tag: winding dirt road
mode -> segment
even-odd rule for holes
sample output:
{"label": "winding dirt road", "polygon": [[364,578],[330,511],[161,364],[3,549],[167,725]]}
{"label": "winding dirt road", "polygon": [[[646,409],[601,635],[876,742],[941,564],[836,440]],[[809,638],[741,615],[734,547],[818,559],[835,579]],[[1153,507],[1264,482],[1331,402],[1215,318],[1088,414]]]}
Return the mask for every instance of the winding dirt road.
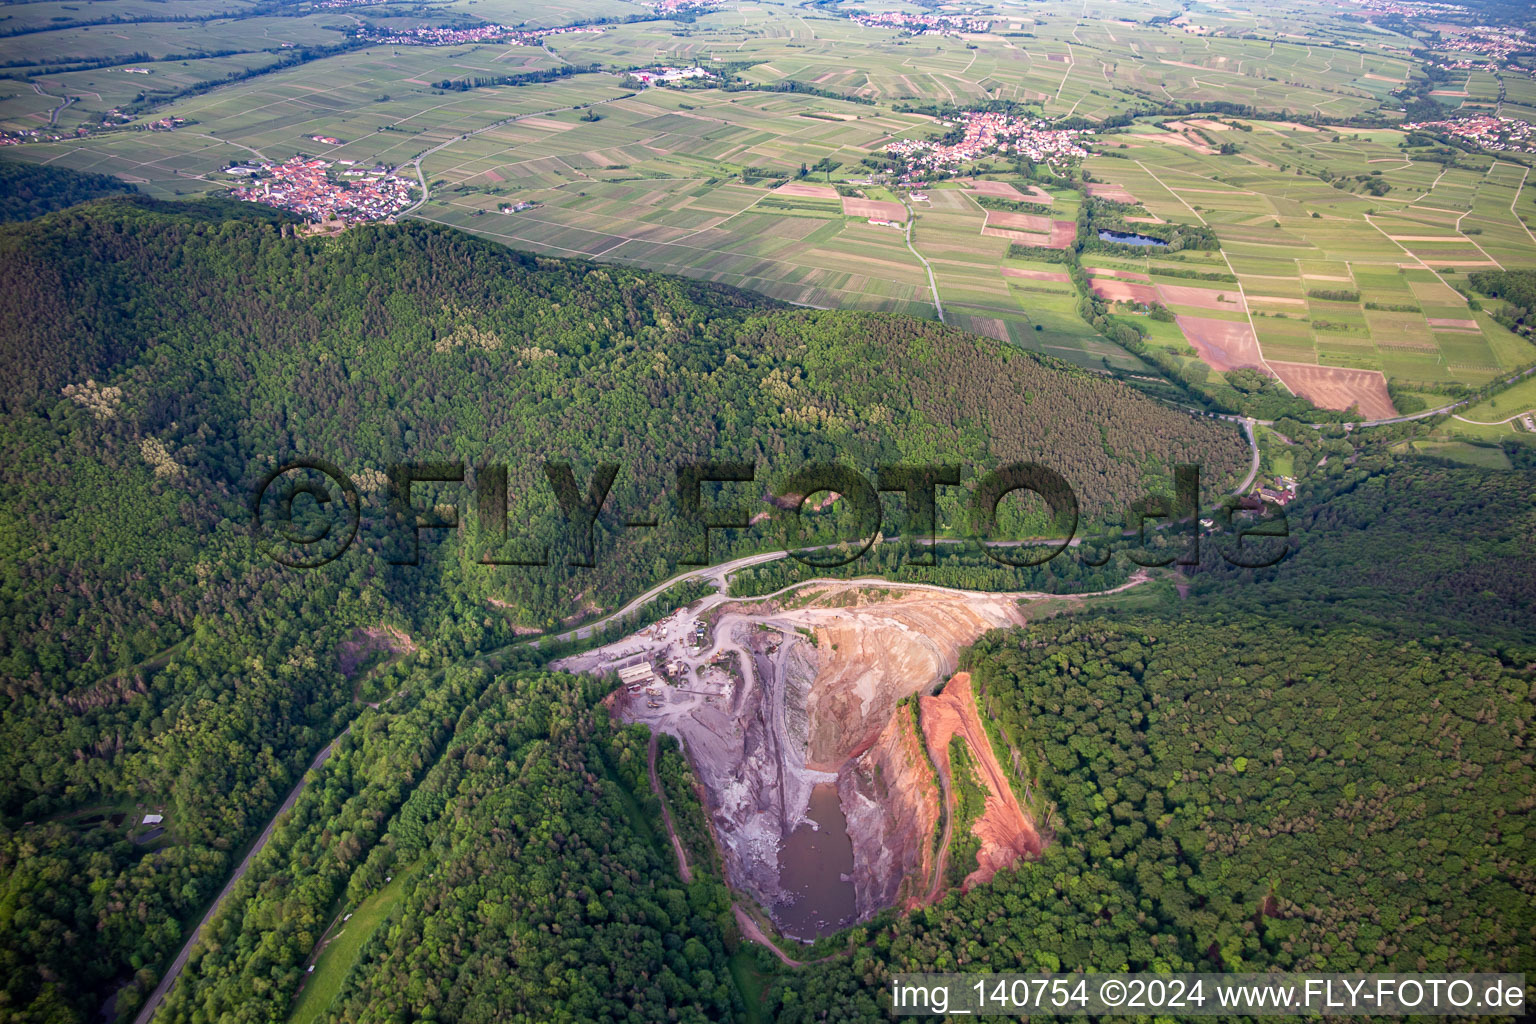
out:
{"label": "winding dirt road", "polygon": [[656,769],[656,759],[658,748],[658,735],[653,731],[648,746],[648,769],[650,785],[661,806],[663,821],[677,858],[680,877],[684,883],[691,883],[693,877],[684,849],[675,829],[666,798],[662,789]]}
{"label": "winding dirt road", "polygon": [[[937,900],[944,876],[953,834],[953,809],[951,798],[949,775],[947,771],[938,770],[936,765],[935,772],[938,779],[940,791],[940,811],[944,817],[944,827],[929,889],[923,900],[922,905],[931,904]],[[920,735],[919,742],[925,742]]]}

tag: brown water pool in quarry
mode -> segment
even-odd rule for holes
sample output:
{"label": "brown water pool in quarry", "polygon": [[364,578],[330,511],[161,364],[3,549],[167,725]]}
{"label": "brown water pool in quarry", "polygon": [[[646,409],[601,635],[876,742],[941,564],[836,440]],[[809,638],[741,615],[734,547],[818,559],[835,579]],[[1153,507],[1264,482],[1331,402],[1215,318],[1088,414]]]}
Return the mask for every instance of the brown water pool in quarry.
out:
{"label": "brown water pool in quarry", "polygon": [[780,885],[794,895],[793,902],[776,908],[774,919],[788,936],[801,939],[811,939],[852,924],[856,916],[855,888],[850,878],[853,868],[853,849],[835,785],[818,783],[813,789],[807,815],[817,826],[802,824],[784,842],[779,852]]}

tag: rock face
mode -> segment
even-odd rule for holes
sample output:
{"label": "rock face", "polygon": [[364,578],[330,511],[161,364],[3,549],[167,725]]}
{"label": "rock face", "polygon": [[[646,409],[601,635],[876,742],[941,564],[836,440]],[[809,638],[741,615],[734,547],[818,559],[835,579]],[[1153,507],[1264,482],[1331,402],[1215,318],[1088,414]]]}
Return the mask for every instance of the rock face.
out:
{"label": "rock face", "polygon": [[862,920],[901,900],[920,896],[931,874],[940,809],[940,796],[936,777],[907,706],[899,706],[890,716],[873,745],[848,763],[838,776],[838,791],[854,846],[854,879],[858,916]]}
{"label": "rock face", "polygon": [[[771,913],[790,897],[780,883],[778,859],[781,843],[806,819],[812,791],[817,784],[836,782],[836,774],[806,768],[804,753],[808,701],[821,659],[816,649],[802,638],[737,626],[730,637],[731,648],[750,662],[753,685],[746,688],[734,714],[713,706],[696,710],[679,722],[679,732],[703,784],[722,849],[728,883],[751,894]],[[766,649],[783,646],[771,659]]]}
{"label": "rock face", "polygon": [[[687,682],[636,694],[615,704],[621,716],[680,737],[702,783],[731,886],[754,896],[775,918],[792,897],[780,879],[779,850],[797,827],[807,823],[812,791],[817,784],[834,783],[853,849],[852,881],[858,921],[900,901],[914,905],[932,894],[943,788],[905,698],[932,693],[956,670],[959,650],[988,630],[1025,622],[1017,595],[961,593],[929,586],[825,582],[809,585],[782,604],[765,601],[728,603],[714,623],[713,642],[707,650],[677,645],[650,629],[571,661],[578,670],[599,671],[643,657],[654,661],[683,660]],[[728,662],[737,685],[728,696],[705,697],[695,692],[693,666]],[[1001,834],[987,848],[1006,861]]]}
{"label": "rock face", "polygon": [[807,763],[814,768],[834,771],[874,742],[889,720],[898,701],[920,691],[931,690],[956,670],[959,650],[990,629],[1022,622],[1016,609],[1003,602],[960,595],[938,595],[924,591],[901,594],[857,591],[828,599],[844,602],[833,608],[806,607],[805,614],[814,620],[823,664],[815,680],[809,726]]}

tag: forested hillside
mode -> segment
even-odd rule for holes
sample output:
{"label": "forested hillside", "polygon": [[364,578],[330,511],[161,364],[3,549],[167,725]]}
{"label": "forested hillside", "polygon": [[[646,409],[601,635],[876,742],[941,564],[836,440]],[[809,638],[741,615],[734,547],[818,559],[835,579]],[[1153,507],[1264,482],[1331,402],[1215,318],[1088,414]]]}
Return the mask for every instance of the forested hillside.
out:
{"label": "forested hillside", "polygon": [[162,1020],[284,1021],[301,983],[316,983],[303,964],[344,897],[351,908],[368,896],[383,900],[335,1005],[319,1000],[324,1019],[389,1021],[431,1005],[446,1019],[559,1019],[550,1008],[564,1004],[568,1020],[728,1020],[741,1005],[725,970],[724,938],[729,919],[728,890],[710,876],[686,885],[679,879],[646,777],[646,731],[614,729],[595,703],[605,690],[600,680],[536,673],[500,676],[454,667],[438,680],[425,676],[383,714],[365,713],[318,786],[305,792],[292,819],[252,868],[167,1003]]}
{"label": "forested hillside", "polygon": [[[93,203],[0,231],[1,493],[11,514],[0,528],[0,770],[8,780],[0,807],[0,995],[6,1016],[24,1020],[84,1020],[122,984],[118,1010],[133,1010],[234,861],[317,751],[353,717],[381,636],[416,647],[415,664],[435,672],[572,616],[595,616],[676,570],[672,466],[697,456],[757,461],[762,486],[813,459],[837,459],[867,472],[882,462],[954,461],[975,470],[1025,456],[1059,469],[1075,487],[1087,519],[1115,520],[1180,462],[1201,462],[1213,490],[1246,468],[1237,432],[1157,405],[1110,381],[921,320],[778,308],[744,293],[639,272],[527,256],[435,226],[359,227],[336,239],[292,237],[281,215],[234,203],[166,204],[134,199]],[[455,539],[425,533],[421,567],[388,565],[382,470],[396,461],[506,462],[512,529],[551,548],[548,569],[484,567],[473,485],[421,489],[420,504],[455,502],[467,523]],[[251,543],[248,498],[264,471],[295,454],[328,459],[356,478],[370,510],[353,551],[315,572],[281,569]],[[621,466],[598,531],[596,568],[575,568],[541,461],[568,459],[583,485],[599,461]],[[119,820],[147,806],[166,812],[164,835],[130,843]],[[712,542],[715,559],[771,543],[766,529]],[[658,528],[624,529],[621,522],[650,516]],[[58,878],[92,879],[60,891]]]}
{"label": "forested hillside", "polygon": [[1515,443],[1506,448],[1513,470],[1489,470],[1382,452],[1362,458],[1336,476],[1316,479],[1304,500],[1286,511],[1292,556],[1272,568],[1245,571],[1226,565],[1208,544],[1200,571],[1190,575],[1190,595],[1202,610],[1240,608],[1255,615],[1301,623],[1345,620],[1389,625],[1410,635],[1456,636],[1491,646],[1525,650],[1536,661],[1536,573],[1532,566],[1531,538],[1536,537],[1536,505],[1531,499],[1536,480],[1536,451]]}
{"label": "forested hillside", "polygon": [[137,192],[136,186],[112,176],[4,159],[0,159],[0,223],[28,220],[56,210],[93,199]]}
{"label": "forested hillside", "polygon": [[1469,650],[1458,640],[1417,642],[1365,628],[1291,628],[1248,615],[1206,615],[1198,620],[1173,615],[1058,622],[990,634],[973,648],[966,663],[1000,734],[1019,748],[1051,809],[1047,821],[1055,836],[1043,859],[891,925],[855,932],[852,954],[777,983],[769,1002],[777,1021],[887,1020],[880,984],[897,971],[1070,969],[1087,963],[1105,971],[1531,971],[1535,966],[1530,938],[1536,925],[1529,723],[1536,712],[1531,669]]}

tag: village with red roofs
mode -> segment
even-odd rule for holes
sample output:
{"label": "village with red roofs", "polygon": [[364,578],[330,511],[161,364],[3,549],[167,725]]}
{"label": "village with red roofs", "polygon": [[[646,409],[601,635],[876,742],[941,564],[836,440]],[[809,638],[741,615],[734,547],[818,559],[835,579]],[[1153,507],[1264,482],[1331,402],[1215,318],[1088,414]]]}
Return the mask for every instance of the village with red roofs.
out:
{"label": "village with red roofs", "polygon": [[895,11],[882,11],[870,13],[860,12],[849,15],[850,20],[867,27],[893,28],[914,35],[957,35],[961,33],[985,33],[990,27],[992,19],[984,17],[969,17],[960,15],[944,14],[912,13]]}
{"label": "village with red roofs", "polygon": [[1526,121],[1489,115],[1478,115],[1460,118],[1410,123],[1403,126],[1407,130],[1421,130],[1462,138],[1488,151],[1521,152],[1536,152],[1536,128]]}
{"label": "village with red roofs", "polygon": [[251,184],[234,188],[231,193],[235,198],[297,213],[313,221],[338,220],[347,225],[387,219],[409,207],[419,186],[409,179],[393,174],[383,167],[364,168],[347,161],[330,162],[314,158],[294,157],[288,161],[230,168],[229,173],[253,176]]}
{"label": "village with red roofs", "polygon": [[496,42],[506,42],[529,46],[539,46],[546,37],[574,33],[596,34],[603,31],[602,26],[581,26],[529,29],[501,24],[487,24],[469,27],[420,26],[408,29],[360,31],[359,36],[382,43],[401,45],[447,46]]}
{"label": "village with red roofs", "polygon": [[886,149],[889,154],[905,159],[914,170],[928,172],[948,172],[990,153],[1015,153],[1037,162],[1086,157],[1088,153],[1079,142],[1080,137],[1091,132],[1048,128],[1046,121],[995,112],[965,112],[960,115],[959,123],[963,128],[963,136],[958,142],[947,143],[918,139],[903,139],[890,143]]}

